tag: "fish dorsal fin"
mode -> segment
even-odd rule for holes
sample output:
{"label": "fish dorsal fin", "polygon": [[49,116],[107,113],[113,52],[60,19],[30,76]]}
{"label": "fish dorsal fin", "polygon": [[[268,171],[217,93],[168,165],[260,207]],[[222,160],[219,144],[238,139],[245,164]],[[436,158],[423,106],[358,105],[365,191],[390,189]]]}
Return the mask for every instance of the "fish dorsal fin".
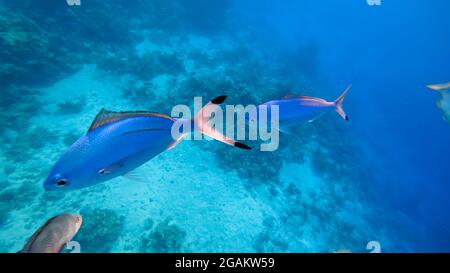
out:
{"label": "fish dorsal fin", "polygon": [[287,95],[282,98],[284,99],[305,99],[317,101],[324,102],[326,102],[326,100],[319,98],[308,96],[289,95]]}
{"label": "fish dorsal fin", "polygon": [[129,118],[138,117],[160,117],[175,121],[172,117],[162,114],[145,111],[131,111],[119,112],[109,111],[103,108],[93,121],[88,131],[88,133],[104,125],[112,123]]}
{"label": "fish dorsal fin", "polygon": [[297,97],[301,99],[305,99],[312,100],[321,102],[325,102],[327,101],[321,98],[319,98],[308,96],[299,96]]}

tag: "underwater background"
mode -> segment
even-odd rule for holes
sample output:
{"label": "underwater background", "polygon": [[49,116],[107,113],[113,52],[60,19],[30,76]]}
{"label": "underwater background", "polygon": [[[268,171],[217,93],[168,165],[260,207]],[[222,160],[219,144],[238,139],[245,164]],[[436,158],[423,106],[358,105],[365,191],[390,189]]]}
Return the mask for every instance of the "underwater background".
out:
{"label": "underwater background", "polygon": [[[77,212],[83,214],[83,225],[74,239],[80,243],[82,252],[332,252],[343,248],[365,253],[368,241],[379,241],[382,252],[450,252],[450,171],[450,126],[436,107],[437,94],[424,85],[450,81],[450,2],[443,0],[382,0],[380,6],[370,6],[366,0],[339,1],[335,0],[133,0],[81,0],[81,5],[70,5],[64,0],[2,0],[0,8],[0,252],[18,252],[32,234],[49,218],[64,212]],[[288,95],[306,95],[335,100],[350,82],[354,85],[346,98],[345,109],[351,120],[347,123],[334,113],[295,128],[295,135],[281,135],[280,148],[274,152],[236,150],[216,141],[183,141],[175,148],[158,156],[140,168],[151,182],[140,182],[119,178],[87,188],[64,192],[46,192],[42,184],[54,163],[72,143],[85,133],[98,112],[103,108],[116,111],[145,110],[168,114],[176,104],[193,105],[193,96],[201,96],[206,100],[224,94],[228,95],[227,104],[258,104]]]}

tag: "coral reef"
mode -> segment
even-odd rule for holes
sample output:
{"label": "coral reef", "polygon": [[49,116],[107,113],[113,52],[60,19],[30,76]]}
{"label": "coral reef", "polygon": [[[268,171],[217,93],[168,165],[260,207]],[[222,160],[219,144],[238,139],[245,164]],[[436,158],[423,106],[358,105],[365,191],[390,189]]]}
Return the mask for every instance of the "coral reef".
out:
{"label": "coral reef", "polygon": [[30,118],[34,116],[41,115],[39,111],[42,104],[36,97],[40,94],[34,89],[26,86],[8,85],[2,90],[2,96],[0,96],[0,109],[3,110],[0,116],[0,121],[6,130],[25,130],[29,125]]}
{"label": "coral reef", "polygon": [[56,42],[57,36],[50,32],[44,30],[42,26],[31,18],[22,13],[14,12],[5,7],[0,7],[0,43],[2,62],[0,69],[0,80],[5,84],[11,83],[32,84],[40,84],[47,83],[53,79],[60,78],[68,73],[72,72],[77,68],[78,58],[76,58],[67,50],[63,47],[53,46]]}
{"label": "coral reef", "polygon": [[4,148],[4,154],[8,160],[15,162],[17,164],[23,164],[30,159],[35,156],[39,156],[39,152],[43,149],[43,147],[49,143],[49,141],[57,141],[58,137],[56,133],[44,127],[36,127],[31,129],[23,128],[22,130],[18,131],[18,135],[14,139],[14,143],[3,143],[9,146]]}
{"label": "coral reef", "polygon": [[109,209],[92,209],[88,208],[86,209],[82,209],[80,213],[83,217],[83,225],[79,232],[74,239],[80,243],[83,252],[108,252],[113,248],[116,241],[120,235],[124,225],[124,217]]}
{"label": "coral reef", "polygon": [[15,196],[15,192],[11,190],[3,190],[0,194],[0,200],[1,208],[0,212],[2,216],[0,219],[1,219],[1,224],[3,224],[7,221],[8,217],[8,213],[13,209],[14,209],[13,205],[11,201],[14,200]]}
{"label": "coral reef", "polygon": [[108,55],[98,63],[98,66],[101,70],[118,75],[123,75],[130,74],[138,79],[145,80],[150,80],[154,77],[161,74],[178,74],[183,72],[184,68],[179,58],[177,55],[163,52],[153,52],[151,53],[147,53],[142,56],[139,56],[135,53],[129,53],[122,55],[118,53],[113,55]]}
{"label": "coral reef", "polygon": [[[162,222],[158,223],[148,234],[149,235],[144,235],[144,239],[142,241],[141,252],[157,252],[161,253],[172,252],[178,252],[182,250],[183,243],[185,239],[186,235],[185,231],[179,228],[174,222],[169,219],[167,219]],[[147,222],[147,227],[151,228],[153,226],[153,222]]]}
{"label": "coral reef", "polygon": [[71,101],[67,101],[63,103],[58,103],[57,106],[58,108],[55,114],[63,115],[74,114],[78,114],[82,112],[85,106],[86,102],[86,98],[82,96],[76,100]]}
{"label": "coral reef", "polygon": [[255,241],[254,246],[255,250],[259,253],[274,252],[283,252],[287,251],[288,247],[288,243],[283,240],[280,235],[276,233],[275,220],[273,217],[266,217],[263,222],[264,230],[260,233]]}

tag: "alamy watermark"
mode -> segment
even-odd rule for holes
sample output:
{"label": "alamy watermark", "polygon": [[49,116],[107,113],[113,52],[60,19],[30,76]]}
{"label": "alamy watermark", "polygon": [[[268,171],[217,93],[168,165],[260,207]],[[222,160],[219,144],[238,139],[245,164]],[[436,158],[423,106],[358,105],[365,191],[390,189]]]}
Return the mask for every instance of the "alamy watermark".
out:
{"label": "alamy watermark", "polygon": [[69,253],[81,253],[81,246],[79,242],[77,241],[68,241],[70,242],[66,243],[65,248],[66,249],[70,251]]}
{"label": "alamy watermark", "polygon": [[70,6],[80,6],[81,4],[81,0],[66,0],[66,3]]}
{"label": "alamy watermark", "polygon": [[[371,253],[381,253],[381,245],[379,241],[369,241],[366,246],[366,250],[370,251],[368,252]],[[350,253],[354,252],[350,249],[340,249],[342,250],[333,251],[336,253]]]}
{"label": "alamy watermark", "polygon": [[367,243],[366,248],[368,250],[370,250],[370,253],[381,253],[381,244],[377,241],[371,241]]}

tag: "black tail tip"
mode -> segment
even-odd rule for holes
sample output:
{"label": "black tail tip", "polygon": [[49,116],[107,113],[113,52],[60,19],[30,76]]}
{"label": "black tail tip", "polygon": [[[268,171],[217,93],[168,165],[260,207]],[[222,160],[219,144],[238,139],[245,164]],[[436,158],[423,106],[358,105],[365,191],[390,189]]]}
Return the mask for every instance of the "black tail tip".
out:
{"label": "black tail tip", "polygon": [[234,146],[239,148],[247,150],[252,150],[250,149],[252,148],[247,145],[239,142],[235,142]]}
{"label": "black tail tip", "polygon": [[222,96],[217,97],[212,100],[211,99],[211,103],[216,104],[221,104],[225,101],[227,97],[226,95],[222,95]]}
{"label": "black tail tip", "polygon": [[345,119],[347,121],[349,121],[349,118],[346,114]]}

